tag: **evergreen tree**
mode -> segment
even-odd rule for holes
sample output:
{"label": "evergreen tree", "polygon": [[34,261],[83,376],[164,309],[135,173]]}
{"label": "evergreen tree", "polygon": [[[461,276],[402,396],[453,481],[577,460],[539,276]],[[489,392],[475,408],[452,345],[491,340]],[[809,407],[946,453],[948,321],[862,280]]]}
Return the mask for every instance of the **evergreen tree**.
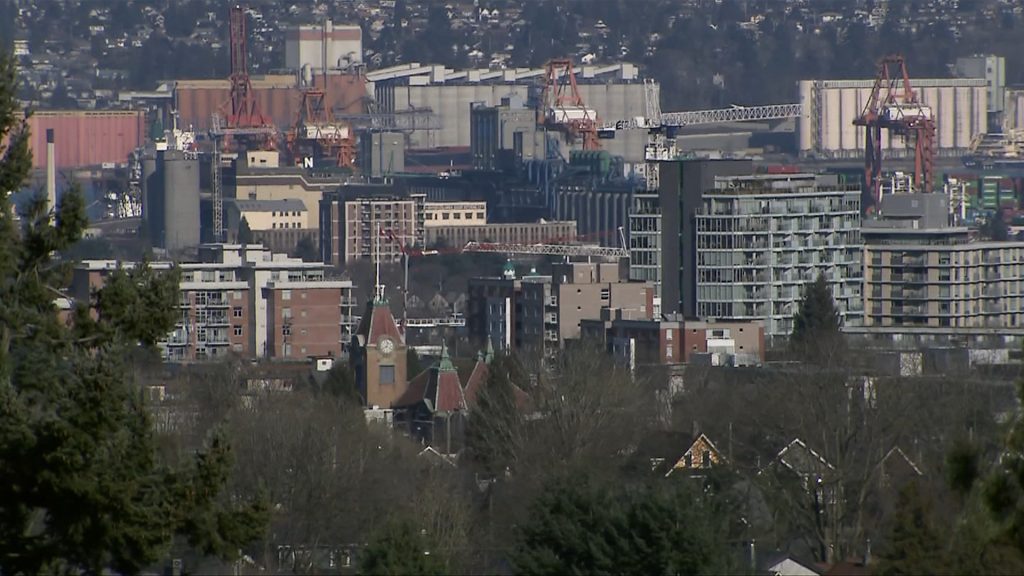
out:
{"label": "evergreen tree", "polygon": [[296,245],[294,251],[293,256],[301,259],[305,262],[317,262],[321,260],[321,257],[318,248],[310,236],[303,236]]}
{"label": "evergreen tree", "polygon": [[522,419],[516,398],[515,388],[526,381],[525,371],[513,356],[501,355],[493,360],[476,402],[470,414],[466,429],[466,458],[491,474],[499,474],[514,465],[521,437]]}
{"label": "evergreen tree", "polygon": [[888,537],[879,555],[879,563],[876,573],[882,576],[896,576],[922,574],[940,574],[949,572],[943,561],[945,540],[941,536],[931,513],[932,505],[924,496],[917,482],[911,482],[900,492],[896,511],[890,525]]}
{"label": "evergreen tree", "polygon": [[424,369],[419,356],[415,349],[411,346],[408,346],[406,353],[406,372],[409,376],[410,379],[421,373]]}
{"label": "evergreen tree", "polygon": [[723,514],[713,509],[707,495],[698,494],[682,483],[666,483],[656,487],[617,488],[613,490],[575,479],[568,481],[564,479],[542,494],[531,509],[530,521],[521,528],[513,562],[521,574],[721,574],[729,571],[729,554]]}
{"label": "evergreen tree", "polygon": [[[1024,416],[1018,415],[1006,440],[1005,446],[996,468],[983,485],[983,497],[989,511],[1007,540],[1015,544],[1019,551],[1024,552]],[[1018,384],[1018,400],[1024,403],[1024,380]]]}
{"label": "evergreen tree", "polygon": [[249,244],[253,243],[253,233],[246,218],[242,217],[239,223],[237,238],[238,243],[243,244]]}
{"label": "evergreen tree", "polygon": [[[150,418],[130,375],[129,354],[140,347],[150,347],[174,325],[177,274],[157,275],[147,266],[112,273],[108,285],[97,293],[93,314],[80,304],[72,327],[59,321],[54,301],[66,284],[68,268],[58,257],[78,240],[87,224],[83,194],[75,188],[65,193],[56,207],[48,207],[45,197],[37,194],[23,215],[24,227],[18,233],[7,194],[0,195],[0,572],[10,574],[136,572],[159,559],[177,534],[202,554],[235,555],[243,544],[260,536],[267,517],[263,502],[248,506],[225,505],[220,494],[231,466],[229,448],[217,434],[185,469],[169,470],[156,460],[156,444]],[[19,190],[32,168],[27,129],[16,98],[15,68],[10,58],[0,58],[0,138],[8,139],[0,164],[0,191]]]}
{"label": "evergreen tree", "polygon": [[820,273],[816,280],[805,287],[799,309],[794,318],[793,330],[790,339],[790,345],[793,350],[811,356],[821,355],[834,349],[841,341],[839,313],[836,308],[824,275]]}
{"label": "evergreen tree", "polygon": [[368,575],[378,575],[439,576],[445,573],[444,563],[431,548],[429,540],[407,521],[391,521],[371,541],[364,551],[360,560],[360,573]]}

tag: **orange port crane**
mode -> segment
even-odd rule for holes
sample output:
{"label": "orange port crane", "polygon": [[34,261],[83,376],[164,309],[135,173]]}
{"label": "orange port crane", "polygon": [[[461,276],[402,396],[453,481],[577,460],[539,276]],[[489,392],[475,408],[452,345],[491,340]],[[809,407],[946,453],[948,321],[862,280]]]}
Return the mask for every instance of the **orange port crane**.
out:
{"label": "orange port crane", "polygon": [[933,167],[935,151],[935,121],[930,108],[923,104],[912,87],[904,57],[900,55],[889,55],[879,61],[874,85],[862,113],[853,121],[854,125],[865,127],[865,184],[862,206],[865,212],[874,212],[881,203],[882,165],[882,129],[886,129],[892,137],[903,138],[905,142],[914,142],[914,186],[917,192],[930,192],[933,180]]}
{"label": "orange port crane", "polygon": [[538,124],[565,132],[573,140],[582,139],[583,150],[600,150],[598,131],[599,120],[596,111],[587,108],[579,91],[571,59],[553,59],[546,64],[544,86],[541,99],[541,107],[538,113]]}

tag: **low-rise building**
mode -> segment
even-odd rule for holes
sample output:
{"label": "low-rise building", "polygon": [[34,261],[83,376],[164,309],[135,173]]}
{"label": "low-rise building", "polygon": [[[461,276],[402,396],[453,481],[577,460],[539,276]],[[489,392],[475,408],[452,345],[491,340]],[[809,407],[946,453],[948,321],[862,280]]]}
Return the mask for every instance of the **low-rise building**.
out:
{"label": "low-rise building", "polygon": [[428,229],[438,227],[480,226],[487,224],[487,207],[486,202],[425,202],[424,207],[424,226]]}
{"label": "low-rise building", "polygon": [[718,365],[759,365],[765,361],[765,334],[763,321],[719,321],[683,320],[677,317],[648,318],[641,310],[630,310],[603,308],[599,319],[585,319],[581,325],[582,338],[602,343],[616,359],[629,366],[660,364],[674,364],[700,361]]}
{"label": "low-rise building", "polygon": [[304,239],[309,239],[315,246],[318,241],[318,230],[308,227],[308,212],[304,203],[297,199],[275,200],[246,200],[234,199],[225,202],[225,210],[229,241],[237,242],[240,222],[244,217],[252,233],[252,242],[261,244],[278,253],[292,253],[297,245]]}
{"label": "low-rise building", "polygon": [[531,223],[491,223],[480,225],[445,225],[429,227],[425,229],[425,239],[427,247],[441,244],[456,247],[463,246],[470,241],[521,244],[554,243],[576,239],[577,233],[577,226],[575,221],[542,221]]}

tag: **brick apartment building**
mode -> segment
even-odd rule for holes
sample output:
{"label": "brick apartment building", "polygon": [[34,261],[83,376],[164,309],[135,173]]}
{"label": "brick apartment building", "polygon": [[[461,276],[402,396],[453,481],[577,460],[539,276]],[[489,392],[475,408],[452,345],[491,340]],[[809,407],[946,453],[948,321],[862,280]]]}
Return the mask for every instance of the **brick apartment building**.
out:
{"label": "brick apartment building", "polygon": [[[272,252],[260,245],[213,244],[200,246],[199,261],[178,264],[181,273],[177,306],[180,313],[176,326],[159,345],[164,359],[173,362],[201,361],[234,353],[243,357],[285,360],[303,360],[310,356],[340,356],[353,331],[355,304],[352,281],[328,279],[326,264],[309,263]],[[70,293],[77,302],[89,300],[93,291],[101,287],[110,273],[120,266],[130,267],[136,264],[113,261],[84,261],[75,268]],[[156,262],[150,266],[157,270],[170,270],[171,262]]]}

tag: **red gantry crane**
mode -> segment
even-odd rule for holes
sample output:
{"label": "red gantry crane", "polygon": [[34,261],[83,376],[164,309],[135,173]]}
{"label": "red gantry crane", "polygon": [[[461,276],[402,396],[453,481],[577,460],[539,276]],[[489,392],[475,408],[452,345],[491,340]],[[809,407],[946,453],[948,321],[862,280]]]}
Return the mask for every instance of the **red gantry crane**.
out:
{"label": "red gantry crane", "polygon": [[598,135],[598,118],[595,110],[587,108],[580,94],[576,81],[572,61],[568,59],[553,59],[546,64],[544,85],[538,119],[539,124],[563,131],[572,139],[582,139],[583,150],[600,150]]}
{"label": "red gantry crane", "polygon": [[881,130],[887,129],[891,137],[897,137],[914,143],[914,187],[917,192],[930,192],[932,187],[935,139],[935,121],[930,107],[923,105],[911,84],[904,58],[900,55],[889,55],[880,60],[875,81],[864,110],[854,121],[854,125],[865,127],[865,188],[862,202],[865,213],[876,210],[881,200],[882,149]]}

